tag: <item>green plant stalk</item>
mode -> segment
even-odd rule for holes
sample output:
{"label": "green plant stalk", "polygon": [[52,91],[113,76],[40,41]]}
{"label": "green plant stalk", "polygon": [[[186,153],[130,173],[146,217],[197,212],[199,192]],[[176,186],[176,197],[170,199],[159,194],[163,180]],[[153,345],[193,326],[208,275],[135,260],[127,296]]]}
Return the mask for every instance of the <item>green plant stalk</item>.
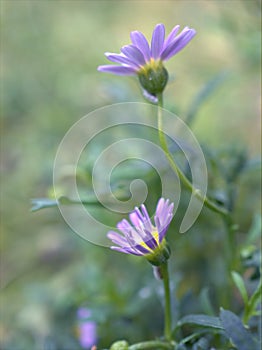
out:
{"label": "green plant stalk", "polygon": [[164,286],[165,302],[165,323],[164,334],[165,338],[167,341],[171,341],[171,333],[172,335],[171,328],[171,322],[172,324],[171,315],[171,308],[170,291],[169,278],[168,267],[168,263],[166,262],[160,266],[160,270],[163,281]]}
{"label": "green plant stalk", "polygon": [[129,346],[128,349],[129,350],[134,350],[151,349],[165,349],[170,350],[174,349],[174,345],[160,341],[156,341],[148,341],[135,344]]}
{"label": "green plant stalk", "polygon": [[221,304],[225,308],[230,308],[230,301],[232,297],[232,286],[233,288],[231,272],[235,270],[238,270],[237,265],[238,265],[237,260],[237,253],[236,255],[237,250],[235,232],[236,234],[236,227],[233,223],[232,219],[230,215],[226,216],[228,217],[223,217],[225,228],[225,237],[223,242],[224,246],[226,268],[225,277],[227,285],[227,288],[221,287],[220,295],[221,297]]}
{"label": "green plant stalk", "polygon": [[165,135],[163,131],[162,111],[163,105],[163,97],[162,93],[158,95],[158,129],[159,139],[161,147],[165,153],[170,165],[173,170],[178,176],[181,181],[186,188],[193,193],[193,195],[197,197],[200,201],[202,201],[204,205],[213,211],[219,214],[226,218],[229,214],[227,210],[218,206],[211,200],[207,196],[203,196],[203,195],[198,189],[194,188],[192,184],[186,177],[182,171],[179,167],[175,162],[170,152],[169,151]]}
{"label": "green plant stalk", "polygon": [[[236,231],[236,224],[235,226],[230,215],[226,216],[228,217],[224,217],[224,221],[226,229],[227,239],[225,242],[228,248],[227,256],[228,264],[228,271],[231,271],[236,269],[237,268],[236,255],[236,239],[235,235]],[[229,274],[229,278],[231,278],[230,276]]]}

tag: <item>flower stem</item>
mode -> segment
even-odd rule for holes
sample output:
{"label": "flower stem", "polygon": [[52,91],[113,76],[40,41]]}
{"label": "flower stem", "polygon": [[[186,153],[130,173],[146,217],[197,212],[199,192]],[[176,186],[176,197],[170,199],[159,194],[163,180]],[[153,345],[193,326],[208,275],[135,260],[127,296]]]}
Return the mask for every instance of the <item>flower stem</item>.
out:
{"label": "flower stem", "polygon": [[163,123],[162,119],[163,119],[162,113],[163,103],[163,97],[162,93],[158,95],[158,128],[159,138],[160,144],[168,160],[170,165],[173,170],[178,176],[181,181],[185,187],[195,195],[199,200],[203,202],[205,206],[214,211],[220,214],[226,218],[229,214],[227,210],[217,205],[211,200],[207,196],[203,196],[201,192],[195,188],[192,184],[187,178],[179,167],[174,160],[170,152],[169,151],[165,135],[163,131]]}
{"label": "flower stem", "polygon": [[174,346],[172,344],[163,342],[161,341],[145,341],[147,342],[143,342],[131,345],[128,348],[128,350],[134,350],[151,349],[165,349],[169,350],[174,349]]}
{"label": "flower stem", "polygon": [[165,325],[164,334],[167,341],[170,341],[171,339],[171,310],[170,293],[169,278],[168,267],[168,263],[166,262],[160,266],[161,274],[163,281],[164,286],[165,302]]}

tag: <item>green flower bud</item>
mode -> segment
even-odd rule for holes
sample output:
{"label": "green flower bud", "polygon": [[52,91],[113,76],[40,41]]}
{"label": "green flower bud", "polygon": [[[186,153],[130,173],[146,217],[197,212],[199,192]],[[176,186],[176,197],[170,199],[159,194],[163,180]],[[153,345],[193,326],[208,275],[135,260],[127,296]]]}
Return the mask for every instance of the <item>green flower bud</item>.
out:
{"label": "green flower bud", "polygon": [[168,79],[168,73],[164,66],[163,66],[162,62],[152,62],[154,63],[150,63],[142,68],[138,73],[138,75],[140,83],[145,90],[150,94],[154,96],[155,96],[160,93],[162,93],[167,83]]}
{"label": "green flower bud", "polygon": [[129,344],[128,345],[127,341],[123,340],[119,341],[117,341],[112,344],[109,350],[128,350]]}

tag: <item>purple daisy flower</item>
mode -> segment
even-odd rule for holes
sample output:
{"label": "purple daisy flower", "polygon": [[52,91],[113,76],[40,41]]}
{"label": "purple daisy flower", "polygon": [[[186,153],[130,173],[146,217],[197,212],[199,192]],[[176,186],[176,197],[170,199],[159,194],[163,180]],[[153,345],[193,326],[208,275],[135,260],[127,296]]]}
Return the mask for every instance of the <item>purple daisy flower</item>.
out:
{"label": "purple daisy flower", "polygon": [[196,30],[185,27],[178,36],[177,34],[180,28],[180,25],[175,26],[165,40],[165,28],[163,24],[157,24],[152,34],[151,47],[143,34],[138,31],[133,31],[130,35],[132,43],[121,48],[121,53],[118,54],[106,52],[105,55],[109,60],[120,65],[103,65],[98,67],[99,71],[111,73],[119,75],[135,75],[149,67],[157,66],[161,62],[166,61],[183,49],[191,40],[196,35]]}
{"label": "purple daisy flower", "polygon": [[175,26],[165,40],[165,28],[163,24],[157,24],[152,34],[151,47],[143,34],[138,31],[133,31],[130,35],[132,43],[121,48],[121,53],[119,54],[106,52],[105,55],[111,62],[117,63],[120,65],[103,65],[98,67],[99,71],[120,75],[138,75],[140,83],[144,90],[143,95],[155,104],[157,101],[157,95],[163,92],[168,80],[168,71],[163,67],[163,62],[168,60],[184,48],[196,34],[196,30],[186,27],[178,34],[180,27],[179,25]]}
{"label": "purple daisy flower", "polygon": [[121,233],[121,234],[114,231],[109,231],[107,237],[118,246],[111,246],[111,249],[128,254],[131,254],[141,256],[145,256],[153,265],[159,265],[169,258],[169,250],[165,238],[166,233],[173,216],[174,203],[170,203],[168,199],[161,198],[158,202],[154,219],[154,226],[151,221],[149,215],[145,206],[142,204],[140,209],[136,207],[129,215],[130,223],[125,218],[117,224],[117,228]]}

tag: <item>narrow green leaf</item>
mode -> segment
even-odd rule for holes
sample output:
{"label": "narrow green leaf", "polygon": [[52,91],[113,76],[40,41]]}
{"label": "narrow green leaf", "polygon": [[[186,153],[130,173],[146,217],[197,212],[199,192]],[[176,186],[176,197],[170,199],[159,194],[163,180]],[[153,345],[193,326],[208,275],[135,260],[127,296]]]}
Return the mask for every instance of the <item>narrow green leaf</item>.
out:
{"label": "narrow green leaf", "polygon": [[32,208],[31,206],[31,211],[35,212],[41,209],[47,208],[54,207],[58,205],[57,200],[46,198],[36,198],[31,200]]}
{"label": "narrow green leaf", "polygon": [[196,338],[198,338],[207,333],[207,330],[205,329],[200,329],[202,330],[198,330],[188,336],[187,336],[180,341],[178,345],[182,345],[185,344],[190,341]]}
{"label": "narrow green leaf", "polygon": [[217,317],[210,316],[199,314],[195,314],[197,315],[188,315],[179,320],[177,324],[177,327],[180,327],[184,325],[189,324],[197,326],[212,328],[219,329],[223,330],[223,327],[219,318]]}
{"label": "narrow green leaf", "polygon": [[215,315],[215,312],[211,303],[209,295],[209,291],[207,287],[206,287],[201,290],[199,298],[204,312],[208,315],[211,316]]}
{"label": "narrow green leaf", "polygon": [[258,350],[259,348],[258,343],[252,338],[251,334],[244,326],[241,321],[239,317],[230,311],[221,309],[220,315],[220,319],[225,331],[225,333],[233,344],[235,345],[238,350]]}
{"label": "narrow green leaf", "polygon": [[187,114],[186,121],[186,122],[189,126],[193,121],[195,118],[197,113],[201,106],[210,95],[223,83],[225,79],[228,75],[228,71],[224,71],[220,72],[214,77],[209,81],[206,84],[198,93],[191,105]]}
{"label": "narrow green leaf", "polygon": [[261,232],[261,217],[259,213],[255,214],[253,219],[252,224],[247,236],[246,243],[247,245],[253,243],[258,239],[260,238]]}
{"label": "narrow green leaf", "polygon": [[253,294],[249,300],[244,312],[243,319],[244,324],[248,323],[249,318],[256,315],[258,311],[256,311],[256,310],[258,304],[261,300],[262,284],[261,280],[260,278],[260,282]]}
{"label": "narrow green leaf", "polygon": [[232,271],[231,274],[233,280],[241,295],[243,299],[245,305],[247,305],[248,301],[248,296],[246,288],[243,280],[240,274],[234,271]]}
{"label": "narrow green leaf", "polygon": [[257,306],[257,305],[261,299],[262,287],[262,283],[260,279],[260,282],[257,288],[250,299],[248,304],[251,309],[254,310]]}
{"label": "narrow green leaf", "polygon": [[65,196],[61,196],[59,199],[39,198],[33,199],[31,200],[32,208],[31,206],[31,211],[35,212],[36,211],[47,208],[55,207],[59,205],[70,205],[74,204],[93,205],[100,205],[98,201],[96,199],[84,200],[80,201],[76,200],[73,200]]}

